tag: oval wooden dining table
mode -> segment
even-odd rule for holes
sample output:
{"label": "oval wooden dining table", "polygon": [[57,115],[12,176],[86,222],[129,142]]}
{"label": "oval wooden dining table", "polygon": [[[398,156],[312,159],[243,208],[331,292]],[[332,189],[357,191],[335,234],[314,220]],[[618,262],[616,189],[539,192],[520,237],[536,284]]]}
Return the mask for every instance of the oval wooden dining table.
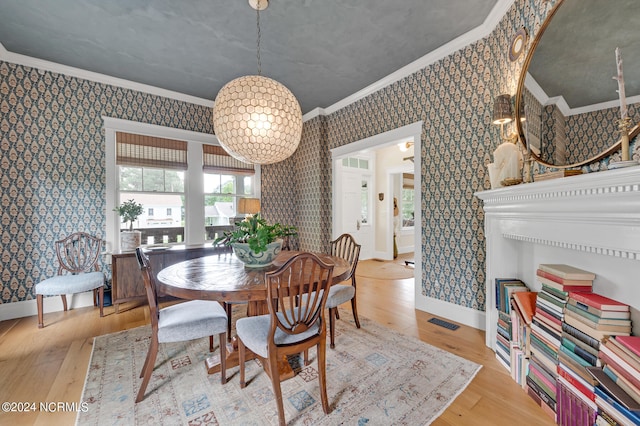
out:
{"label": "oval wooden dining table", "polygon": [[[247,268],[233,253],[227,252],[180,262],[163,269],[157,274],[156,283],[158,293],[188,300],[209,300],[232,303],[247,303],[247,316],[267,314],[265,272],[275,270],[300,251],[282,251],[278,255],[272,265],[262,268]],[[324,262],[334,265],[332,285],[344,281],[350,270],[350,264],[342,258],[320,253],[314,253]],[[226,367],[230,368],[238,365],[237,339],[234,337],[226,347]],[[209,375],[220,371],[219,355],[214,355],[204,361]],[[280,375],[283,380],[294,375],[286,360],[281,363]]]}

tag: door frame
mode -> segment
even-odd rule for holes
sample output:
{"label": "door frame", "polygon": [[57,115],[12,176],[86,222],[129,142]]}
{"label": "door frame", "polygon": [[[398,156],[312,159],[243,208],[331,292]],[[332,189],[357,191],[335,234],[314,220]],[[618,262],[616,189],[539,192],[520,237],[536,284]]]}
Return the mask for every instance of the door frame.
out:
{"label": "door frame", "polygon": [[337,178],[337,173],[335,165],[336,160],[354,153],[367,150],[373,150],[396,144],[412,137],[414,144],[414,177],[416,182],[415,191],[414,211],[418,213],[414,228],[414,243],[416,248],[414,252],[415,272],[414,270],[416,296],[418,296],[422,281],[422,270],[421,263],[423,251],[421,234],[422,236],[421,183],[421,155],[423,120],[411,124],[331,149],[332,187],[332,239],[336,239],[336,228],[337,212],[335,208],[338,196],[336,184]]}

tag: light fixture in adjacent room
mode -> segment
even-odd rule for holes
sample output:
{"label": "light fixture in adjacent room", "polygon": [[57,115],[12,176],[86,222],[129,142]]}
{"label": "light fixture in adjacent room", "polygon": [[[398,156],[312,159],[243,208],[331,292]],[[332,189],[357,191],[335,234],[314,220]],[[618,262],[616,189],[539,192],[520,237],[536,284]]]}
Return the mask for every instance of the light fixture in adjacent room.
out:
{"label": "light fixture in adjacent room", "polygon": [[409,150],[414,144],[413,142],[409,141],[405,142],[403,142],[398,144],[398,147],[401,152],[405,152]]}
{"label": "light fixture in adjacent room", "polygon": [[257,53],[258,75],[243,76],[227,83],[218,93],[213,110],[213,122],[215,133],[221,145],[231,156],[247,163],[260,164],[269,164],[279,162],[291,156],[299,145],[302,129],[302,113],[299,103],[290,90],[279,82],[261,75],[260,48],[260,11],[267,8],[269,0],[249,0],[249,4],[257,11]]}

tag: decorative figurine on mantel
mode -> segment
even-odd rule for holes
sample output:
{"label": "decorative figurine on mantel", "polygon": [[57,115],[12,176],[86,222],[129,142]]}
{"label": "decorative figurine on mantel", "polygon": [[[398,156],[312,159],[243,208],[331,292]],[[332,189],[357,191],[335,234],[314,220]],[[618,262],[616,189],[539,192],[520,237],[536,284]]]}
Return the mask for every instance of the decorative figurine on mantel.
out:
{"label": "decorative figurine on mantel", "polygon": [[623,74],[623,63],[620,48],[616,48],[615,52],[616,56],[617,71],[618,75],[612,78],[618,81],[618,90],[620,101],[620,105],[621,119],[617,122],[621,133],[621,155],[622,161],[615,162],[609,164],[608,168],[613,169],[639,165],[638,162],[634,160],[630,160],[629,151],[629,136],[630,120],[626,103],[624,79]]}
{"label": "decorative figurine on mantel", "polygon": [[513,119],[513,110],[511,104],[511,96],[507,94],[503,94],[496,97],[494,104],[493,119],[492,123],[501,126],[500,131],[501,139],[504,142],[498,146],[493,154],[494,162],[487,165],[492,189],[522,183],[523,155],[517,145],[518,138],[517,134],[513,133],[507,136],[504,131],[504,124],[510,123]]}

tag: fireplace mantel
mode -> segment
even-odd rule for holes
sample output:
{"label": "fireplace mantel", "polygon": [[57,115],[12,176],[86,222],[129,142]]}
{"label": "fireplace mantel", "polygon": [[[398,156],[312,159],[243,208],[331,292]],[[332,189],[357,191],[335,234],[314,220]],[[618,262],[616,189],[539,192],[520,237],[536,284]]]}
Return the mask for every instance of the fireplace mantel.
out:
{"label": "fireplace mantel", "polygon": [[556,179],[479,192],[474,195],[484,201],[486,249],[486,345],[494,349],[497,314],[495,307],[495,278],[521,278],[533,291],[538,291],[541,285],[534,280],[538,263],[567,263],[595,273],[594,291],[631,304],[635,335],[640,329],[640,251],[640,166]]}

